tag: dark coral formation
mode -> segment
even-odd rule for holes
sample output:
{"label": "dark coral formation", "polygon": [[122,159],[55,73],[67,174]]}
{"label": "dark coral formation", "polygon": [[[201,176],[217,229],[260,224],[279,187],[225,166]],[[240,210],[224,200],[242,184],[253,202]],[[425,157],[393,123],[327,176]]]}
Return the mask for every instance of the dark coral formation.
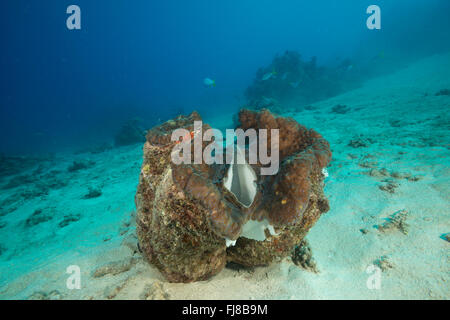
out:
{"label": "dark coral formation", "polygon": [[375,228],[384,233],[391,231],[396,229],[406,235],[408,234],[408,231],[409,227],[406,221],[408,217],[409,213],[407,210],[403,209],[396,212],[391,215],[385,219],[384,223],[375,226]]}
{"label": "dark coral formation", "polygon": [[443,89],[439,91],[434,95],[439,96],[450,96],[450,89]]}
{"label": "dark coral formation", "polygon": [[[252,164],[256,177],[256,195],[247,207],[223,185],[230,164],[174,164],[171,160],[172,150],[177,142],[171,142],[171,134],[175,129],[184,128],[192,133],[194,121],[202,118],[195,112],[188,117],[180,116],[148,131],[147,140],[144,146],[144,157],[136,199],[137,213],[137,230],[140,247],[143,253],[171,282],[186,282],[206,279],[221,271],[228,261],[247,266],[266,265],[290,254],[321,215],[329,209],[328,202],[323,193],[323,170],[332,159],[328,142],[312,129],[307,129],[290,118],[276,117],[267,110],[259,111],[242,110],[239,114],[239,127],[243,129],[279,129],[279,171],[274,175],[259,175],[261,163]],[[243,227],[250,221],[266,222],[275,229],[276,234],[265,228],[266,240],[254,240],[243,235]],[[226,247],[226,240],[237,240],[234,246]],[[203,124],[203,130],[209,129],[209,125]],[[270,134],[266,145],[271,146]],[[202,142],[203,151],[208,143]]]}
{"label": "dark coral formation", "polygon": [[279,112],[281,103],[286,109],[290,100],[297,104],[304,105],[334,96],[346,90],[353,88],[358,85],[360,76],[359,71],[354,69],[350,60],[343,60],[335,66],[318,66],[316,57],[313,57],[308,61],[304,61],[299,53],[294,51],[286,51],[284,54],[275,56],[271,64],[257,70],[255,78],[253,82],[246,90],[245,94],[248,104],[258,109],[267,108],[274,112]]}
{"label": "dark coral formation", "polygon": [[332,114],[333,113],[340,114],[344,114],[348,113],[351,109],[348,106],[344,105],[339,105],[339,104],[335,106],[331,109]]}
{"label": "dark coral formation", "polygon": [[102,194],[102,192],[100,188],[97,188],[89,186],[88,188],[88,192],[83,196],[83,199],[91,199],[100,197]]}
{"label": "dark coral formation", "polygon": [[76,222],[80,220],[81,216],[80,214],[66,214],[63,219],[58,225],[61,228],[63,228],[74,222]]}
{"label": "dark coral formation", "polygon": [[306,270],[316,273],[320,272],[318,271],[316,263],[313,258],[312,251],[307,240],[303,239],[294,249],[291,257],[293,262],[298,266]]}

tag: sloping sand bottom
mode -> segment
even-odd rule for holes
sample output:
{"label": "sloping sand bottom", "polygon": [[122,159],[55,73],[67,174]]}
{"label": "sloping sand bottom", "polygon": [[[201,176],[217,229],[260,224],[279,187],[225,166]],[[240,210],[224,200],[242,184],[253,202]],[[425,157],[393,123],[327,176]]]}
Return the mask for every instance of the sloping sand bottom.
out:
{"label": "sloping sand bottom", "polygon": [[[307,236],[319,272],[315,273],[299,268],[288,257],[280,263],[253,269],[226,269],[211,280],[188,284],[167,283],[159,272],[143,260],[137,249],[134,222],[134,195],[137,184],[142,154],[141,146],[113,149],[98,154],[58,155],[43,162],[36,168],[12,178],[24,183],[2,190],[0,197],[1,221],[0,238],[0,299],[54,299],[450,299],[450,243],[444,238],[450,229],[450,95],[434,95],[442,89],[450,89],[450,54],[430,57],[394,74],[369,81],[361,88],[310,106],[301,112],[286,114],[306,126],[317,130],[331,143],[333,154],[325,191],[330,201],[331,210],[323,215]],[[68,290],[66,267],[77,264],[81,271],[81,289]],[[205,119],[212,127],[231,128],[231,114],[217,119]],[[381,285],[378,289],[366,283],[378,274],[371,265],[379,267]],[[83,169],[68,171],[74,160],[88,162]],[[9,184],[11,178],[4,178],[0,186]],[[43,194],[39,194],[43,184],[49,189]]]}

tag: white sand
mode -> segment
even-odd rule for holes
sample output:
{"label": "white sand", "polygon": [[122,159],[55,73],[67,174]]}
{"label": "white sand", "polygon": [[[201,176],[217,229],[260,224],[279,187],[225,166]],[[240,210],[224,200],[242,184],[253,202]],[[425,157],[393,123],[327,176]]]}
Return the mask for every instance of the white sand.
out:
{"label": "white sand", "polygon": [[[299,122],[320,132],[331,143],[333,155],[325,190],[332,209],[320,219],[307,236],[320,272],[316,274],[303,270],[286,258],[283,262],[266,267],[238,271],[226,269],[211,280],[188,284],[174,284],[166,282],[159,272],[136,254],[130,268],[125,268],[119,274],[96,278],[91,275],[99,266],[112,261],[130,262],[136,242],[132,213],[134,209],[134,196],[141,160],[141,146],[116,149],[98,154],[79,154],[80,159],[90,158],[97,163],[91,168],[70,175],[66,171],[74,156],[61,156],[49,161],[47,170],[61,170],[61,177],[68,180],[68,185],[45,196],[22,202],[15,211],[0,218],[7,225],[0,230],[0,243],[6,250],[0,258],[0,299],[27,298],[36,292],[48,293],[58,289],[53,298],[74,299],[137,299],[141,298],[198,299],[450,299],[450,243],[440,237],[450,231],[450,96],[434,96],[441,89],[450,89],[450,54],[430,57],[394,74],[369,81],[361,88],[313,105],[313,109],[291,114]],[[366,268],[385,255],[392,266],[381,273],[381,289],[368,290]],[[407,213],[408,234],[395,229],[384,233],[374,228],[395,212],[405,209]],[[51,220],[26,229],[24,222],[36,208],[53,207]],[[82,273],[80,290],[66,289],[66,267],[78,264]],[[102,197],[86,200],[80,198],[87,192],[87,185],[102,188]],[[80,220],[59,229],[58,224],[68,213],[80,215]],[[226,127],[232,124],[231,118],[204,119],[214,127]],[[347,144],[359,134],[367,146],[355,148]],[[351,110],[345,114],[332,113],[331,108],[338,104],[346,105]],[[370,176],[370,170],[386,168],[390,176]],[[392,193],[381,190],[379,186],[390,182],[397,186]],[[0,202],[21,190],[12,189],[1,192]],[[420,180],[399,177],[405,174]]]}

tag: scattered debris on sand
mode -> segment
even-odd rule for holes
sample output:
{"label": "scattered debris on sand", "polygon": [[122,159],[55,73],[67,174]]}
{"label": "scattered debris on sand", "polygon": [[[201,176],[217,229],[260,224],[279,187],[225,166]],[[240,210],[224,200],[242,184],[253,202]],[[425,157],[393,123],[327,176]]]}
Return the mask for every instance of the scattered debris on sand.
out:
{"label": "scattered debris on sand", "polygon": [[373,177],[385,177],[389,175],[389,174],[385,168],[383,168],[380,170],[379,170],[375,168],[369,171],[369,175]]}
{"label": "scattered debris on sand", "polygon": [[400,186],[399,184],[389,179],[383,180],[384,184],[379,185],[379,189],[386,192],[393,194],[394,194],[396,189]]}
{"label": "scattered debris on sand", "polygon": [[369,140],[364,138],[361,136],[356,136],[349,141],[348,146],[352,147],[353,148],[365,148],[369,146],[370,145],[370,141]]}
{"label": "scattered debris on sand", "polygon": [[170,296],[169,295],[165,290],[162,282],[161,282],[157,280],[150,284],[145,286],[140,296],[140,299],[145,300],[168,300]]}
{"label": "scattered debris on sand", "polygon": [[348,113],[351,109],[348,106],[344,105],[339,105],[339,104],[335,106],[331,109],[332,114],[333,113],[340,114],[344,114]]}
{"label": "scattered debris on sand", "polygon": [[369,233],[369,230],[365,228],[361,228],[359,231],[364,235]]}
{"label": "scattered debris on sand", "polygon": [[385,222],[379,225],[375,226],[379,231],[384,233],[390,231],[392,231],[396,229],[406,235],[408,234],[408,230],[409,226],[406,222],[407,216],[408,218],[409,212],[404,209],[402,210],[397,211],[388,217]]}
{"label": "scattered debris on sand", "polygon": [[390,258],[387,256],[384,255],[374,261],[374,265],[378,266],[383,272],[385,272],[394,267],[393,263],[392,263]]}
{"label": "scattered debris on sand", "polygon": [[88,193],[82,197],[84,198],[82,199],[91,199],[100,197],[102,194],[102,192],[100,188],[92,187],[88,187]]}
{"label": "scattered debris on sand", "polygon": [[118,285],[114,284],[106,287],[104,290],[104,294],[105,298],[110,299],[111,299],[115,298],[120,291],[124,288],[127,282],[128,281],[123,281]]}
{"label": "scattered debris on sand", "polygon": [[74,222],[77,222],[81,218],[80,214],[67,214],[69,215],[65,215],[63,219],[59,224],[59,227],[62,228],[63,228]]}
{"label": "scattered debris on sand", "polygon": [[48,293],[41,291],[34,292],[31,296],[28,297],[28,300],[59,300],[63,299],[63,295],[57,290],[54,290]]}
{"label": "scattered debris on sand", "polygon": [[46,222],[52,219],[54,215],[42,209],[36,209],[27,219],[25,222],[26,227],[30,227],[35,226],[41,223]]}

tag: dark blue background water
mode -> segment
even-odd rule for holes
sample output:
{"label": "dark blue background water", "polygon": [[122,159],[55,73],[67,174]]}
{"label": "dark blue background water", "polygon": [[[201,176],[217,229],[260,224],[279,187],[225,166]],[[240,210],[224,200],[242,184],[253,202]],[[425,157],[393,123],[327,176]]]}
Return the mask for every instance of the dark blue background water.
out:
{"label": "dark blue background water", "polygon": [[[257,68],[269,64],[274,55],[288,49],[299,51],[306,59],[317,55],[319,64],[330,64],[338,58],[366,59],[380,52],[407,59],[445,50],[450,45],[449,24],[450,0],[399,0],[393,1],[357,0],[347,1],[253,0],[127,1],[85,0],[21,1],[1,2],[1,40],[0,153],[25,153],[65,149],[111,138],[125,120],[138,116],[150,124],[196,109],[207,115],[237,109],[242,102],[242,94],[246,86],[250,84]],[[382,31],[369,31],[366,27],[366,8],[371,4],[380,5],[382,12]],[[82,29],[74,31],[66,29],[66,8],[71,4],[80,5],[82,17]],[[205,77],[216,79],[217,88],[205,88],[202,82]]]}

